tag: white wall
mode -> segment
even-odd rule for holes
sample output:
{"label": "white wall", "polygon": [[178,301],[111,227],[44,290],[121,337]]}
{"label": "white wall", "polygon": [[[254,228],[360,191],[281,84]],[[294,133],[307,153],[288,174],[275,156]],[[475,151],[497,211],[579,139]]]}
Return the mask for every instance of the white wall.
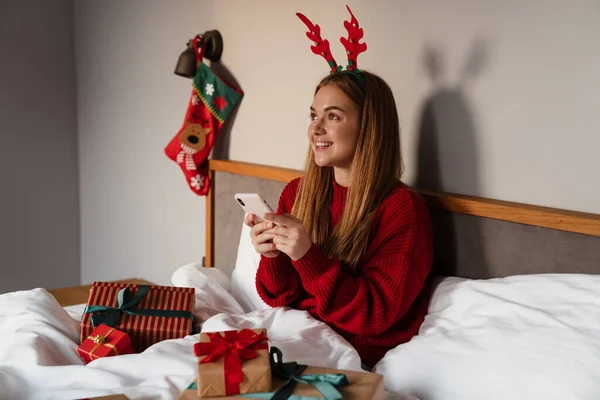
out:
{"label": "white wall", "polygon": [[204,198],[197,197],[189,190],[179,167],[164,155],[163,149],[176,133],[182,123],[191,90],[191,81],[173,74],[178,55],[184,50],[187,39],[208,26],[205,2],[193,1],[166,2],[161,1],[75,1],[75,16],[81,197],[82,283],[131,277],[142,277],[157,283],[168,283],[173,269],[179,265],[193,261],[200,262],[204,252]]}
{"label": "white wall", "polygon": [[[406,156],[406,180],[412,184],[419,180],[447,191],[519,202],[600,213],[600,186],[595,185],[600,167],[600,120],[597,116],[600,106],[600,1],[528,0],[491,1],[387,0],[374,1],[356,0],[348,3],[364,29],[368,50],[359,57],[359,65],[381,75],[393,88],[403,129],[402,137]],[[327,70],[325,61],[310,52],[304,26],[293,13],[300,11],[319,24],[339,62],[345,55],[338,38],[345,34],[343,22],[348,16],[343,0],[290,2],[229,0],[214,3],[212,25],[223,32],[226,43],[225,61],[242,84],[247,95],[239,111],[232,137],[230,154],[232,159],[295,168],[303,167],[307,116],[313,87]],[[442,69],[438,82],[434,85],[424,61],[426,53],[432,53]],[[251,145],[261,141],[260,150]],[[421,135],[426,142],[419,146]]]}
{"label": "white wall", "polygon": [[[305,27],[294,14],[300,10],[320,25],[340,63],[345,55],[338,38],[344,34],[345,0],[291,2],[270,0],[186,1],[112,1],[76,3],[76,38],[82,222],[82,280],[111,279],[135,275],[161,282],[167,281],[173,268],[185,262],[200,261],[204,251],[204,199],[195,197],[187,188],[180,169],[161,152],[181,124],[190,91],[190,81],[172,74],[177,57],[189,36],[210,29],[220,29],[226,43],[222,63],[229,69],[246,93],[237,114],[230,141],[230,159],[301,169],[305,157],[307,116],[314,86],[328,70],[324,60],[310,53]],[[407,182],[454,192],[506,200],[600,213],[600,186],[595,185],[600,162],[595,156],[600,146],[600,119],[595,118],[600,106],[600,3],[596,0],[561,1],[542,0],[490,2],[474,1],[376,1],[356,0],[349,3],[364,28],[369,50],[358,59],[361,66],[383,76],[394,90],[402,123]]]}
{"label": "white wall", "polygon": [[77,155],[75,70],[73,36],[73,4],[71,0],[58,0],[51,2],[24,0],[1,0],[0,5],[0,256],[0,293],[37,287],[53,288],[78,285],[80,279],[79,256],[79,207]]}

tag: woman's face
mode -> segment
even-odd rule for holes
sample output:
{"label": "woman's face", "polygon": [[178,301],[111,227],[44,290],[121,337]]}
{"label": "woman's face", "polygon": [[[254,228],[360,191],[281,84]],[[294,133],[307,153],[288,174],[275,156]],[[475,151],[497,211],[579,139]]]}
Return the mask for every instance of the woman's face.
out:
{"label": "woman's face", "polygon": [[349,97],[332,84],[321,87],[314,97],[310,112],[310,123],[308,131],[308,136],[316,164],[322,167],[327,166],[350,170],[354,156],[360,128],[358,110]]}

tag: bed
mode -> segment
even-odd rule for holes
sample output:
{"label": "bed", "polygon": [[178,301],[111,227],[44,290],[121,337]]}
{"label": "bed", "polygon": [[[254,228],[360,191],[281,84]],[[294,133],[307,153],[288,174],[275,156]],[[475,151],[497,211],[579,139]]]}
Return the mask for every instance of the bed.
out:
{"label": "bed", "polygon": [[[389,352],[374,370],[384,376],[389,398],[432,400],[445,399],[596,399],[600,391],[600,216],[443,193],[420,191],[430,206],[435,229],[435,266],[439,276],[424,325],[413,340]],[[258,192],[275,205],[286,182],[300,175],[299,171],[224,160],[210,160],[209,173],[213,185],[206,202],[206,255],[201,263],[179,266],[172,275],[172,285],[195,287],[198,331],[267,327],[271,340],[290,359],[313,365],[360,371],[360,360],[355,350],[331,329],[303,312],[286,308],[272,309],[263,304],[253,288],[258,259],[248,240],[247,229],[242,225],[243,213],[232,199],[235,192]],[[0,295],[0,399],[70,399],[124,393],[131,399],[175,399],[195,377],[195,359],[191,349],[198,335],[159,343],[140,354],[101,359],[84,366],[76,353],[78,322],[84,305],[74,304],[64,307],[44,288]]]}

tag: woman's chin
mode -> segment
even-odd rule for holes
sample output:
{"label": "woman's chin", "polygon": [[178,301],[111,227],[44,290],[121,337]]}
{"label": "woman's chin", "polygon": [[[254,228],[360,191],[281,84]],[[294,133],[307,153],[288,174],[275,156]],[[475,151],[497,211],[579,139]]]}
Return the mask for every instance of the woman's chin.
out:
{"label": "woman's chin", "polygon": [[330,160],[324,159],[315,158],[315,164],[320,167],[328,167],[332,166],[329,161]]}

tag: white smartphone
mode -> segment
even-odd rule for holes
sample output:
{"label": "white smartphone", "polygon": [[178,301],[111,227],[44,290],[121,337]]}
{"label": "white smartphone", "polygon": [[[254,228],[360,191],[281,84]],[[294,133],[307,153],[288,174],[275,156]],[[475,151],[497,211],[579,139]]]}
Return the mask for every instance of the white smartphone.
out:
{"label": "white smartphone", "polygon": [[245,212],[247,214],[255,214],[255,222],[258,223],[263,222],[263,215],[270,212],[272,213],[276,211],[258,194],[256,193],[238,193],[234,195],[236,201]]}

